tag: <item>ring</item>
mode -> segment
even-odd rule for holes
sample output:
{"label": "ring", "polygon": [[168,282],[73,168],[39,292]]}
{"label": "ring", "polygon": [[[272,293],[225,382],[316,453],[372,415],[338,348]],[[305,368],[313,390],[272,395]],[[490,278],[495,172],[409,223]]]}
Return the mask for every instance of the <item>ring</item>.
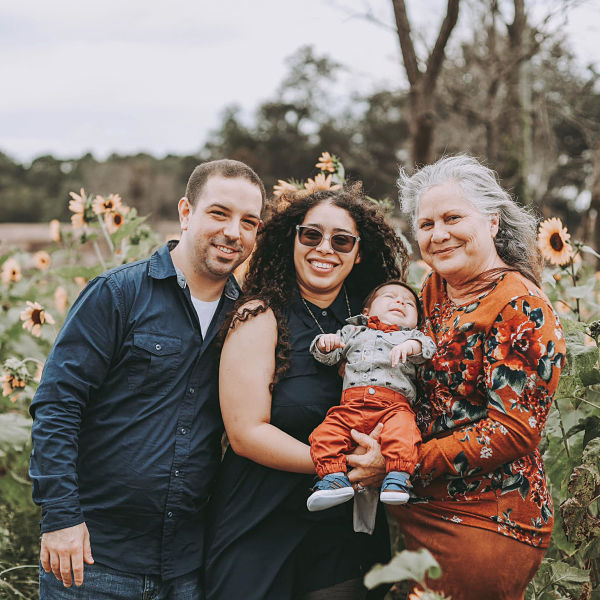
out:
{"label": "ring", "polygon": [[357,483],[356,488],[357,492],[360,493],[364,491],[366,489],[359,483]]}

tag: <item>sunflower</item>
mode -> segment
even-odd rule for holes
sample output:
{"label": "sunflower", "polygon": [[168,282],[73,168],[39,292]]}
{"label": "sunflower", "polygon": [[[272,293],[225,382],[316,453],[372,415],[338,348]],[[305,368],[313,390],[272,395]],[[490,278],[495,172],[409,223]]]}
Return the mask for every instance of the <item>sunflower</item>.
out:
{"label": "sunflower", "polygon": [[35,267],[40,270],[44,271],[49,269],[51,262],[51,258],[47,251],[37,251],[33,256],[33,262]]}
{"label": "sunflower", "polygon": [[110,194],[105,199],[103,196],[97,195],[93,202],[93,212],[97,215],[114,212],[119,212],[122,214],[126,214],[130,208],[123,204],[119,194]]}
{"label": "sunflower", "polygon": [[342,186],[338,184],[332,186],[332,174],[326,176],[321,173],[316,176],[314,180],[309,178],[305,185],[305,189],[311,193],[320,190],[336,190],[341,189]]}
{"label": "sunflower", "polygon": [[21,312],[20,318],[23,322],[23,328],[29,330],[34,337],[41,337],[41,328],[44,323],[53,324],[55,322],[52,316],[46,313],[43,307],[39,303],[35,302],[27,301],[28,308]]}
{"label": "sunflower", "polygon": [[2,382],[2,396],[8,397],[18,388],[24,388],[26,384],[25,381],[16,377],[8,371],[5,371],[5,373],[0,379],[1,384]]}
{"label": "sunflower", "polygon": [[80,228],[84,227],[86,220],[85,214],[86,210],[87,198],[84,188],[81,188],[79,195],[74,192],[70,192],[71,199],[69,202],[69,208],[74,214],[70,216],[73,227]]}
{"label": "sunflower", "polygon": [[66,290],[62,286],[58,286],[55,290],[54,295],[54,301],[56,309],[59,313],[64,314],[66,310],[68,303],[68,296]]}
{"label": "sunflower", "polygon": [[556,218],[553,218],[544,220],[539,227],[537,245],[543,257],[555,265],[563,265],[569,262],[573,255],[572,247],[569,242],[570,236],[560,219]]}
{"label": "sunflower", "polygon": [[21,280],[22,276],[21,271],[21,267],[19,263],[16,259],[12,258],[8,258],[2,266],[2,271],[0,276],[4,284],[8,285],[12,282],[17,282]]}
{"label": "sunflower", "polygon": [[331,173],[335,173],[336,169],[335,162],[334,158],[331,156],[329,152],[323,152],[319,158],[315,166],[323,171],[327,171]]}
{"label": "sunflower", "polygon": [[275,198],[279,198],[283,194],[289,192],[294,193],[298,191],[298,187],[293,184],[283,180],[279,179],[277,184],[273,188],[273,194]]}
{"label": "sunflower", "polygon": [[109,233],[113,233],[117,231],[125,222],[125,218],[123,213],[115,210],[116,211],[106,212],[104,215],[104,222]]}
{"label": "sunflower", "polygon": [[49,223],[49,229],[50,239],[55,242],[60,242],[61,238],[60,225],[58,219],[52,219]]}

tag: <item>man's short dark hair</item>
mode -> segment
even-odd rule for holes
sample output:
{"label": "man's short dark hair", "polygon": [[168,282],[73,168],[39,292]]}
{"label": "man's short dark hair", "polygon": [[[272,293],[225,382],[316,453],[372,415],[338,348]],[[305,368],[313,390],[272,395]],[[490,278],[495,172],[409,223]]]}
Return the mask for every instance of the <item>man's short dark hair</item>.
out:
{"label": "man's short dark hair", "polygon": [[185,195],[190,202],[195,205],[208,179],[212,176],[218,176],[226,178],[240,178],[244,179],[258,187],[261,193],[262,201],[262,208],[264,208],[266,198],[266,194],[264,184],[254,170],[243,162],[229,159],[222,159],[203,163],[197,166],[192,173],[188,181]]}
{"label": "man's short dark hair", "polygon": [[381,284],[380,284],[373,289],[366,298],[363,305],[363,310],[369,311],[373,302],[381,289],[389,285],[394,285],[402,287],[406,289],[414,296],[416,304],[418,319],[417,326],[421,326],[423,322],[423,309],[417,293],[409,284],[400,280],[390,280]]}

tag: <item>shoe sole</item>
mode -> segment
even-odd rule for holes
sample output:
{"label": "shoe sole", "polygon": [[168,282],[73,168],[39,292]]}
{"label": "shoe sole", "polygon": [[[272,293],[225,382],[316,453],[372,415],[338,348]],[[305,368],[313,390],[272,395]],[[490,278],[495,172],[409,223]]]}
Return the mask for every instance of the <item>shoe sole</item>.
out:
{"label": "shoe sole", "polygon": [[320,490],[313,493],[307,500],[307,507],[310,512],[314,512],[324,510],[343,503],[354,497],[354,488],[342,488],[334,490]]}
{"label": "shoe sole", "polygon": [[398,505],[407,503],[409,499],[409,494],[405,492],[393,491],[382,491],[380,494],[380,498],[381,502],[392,505]]}

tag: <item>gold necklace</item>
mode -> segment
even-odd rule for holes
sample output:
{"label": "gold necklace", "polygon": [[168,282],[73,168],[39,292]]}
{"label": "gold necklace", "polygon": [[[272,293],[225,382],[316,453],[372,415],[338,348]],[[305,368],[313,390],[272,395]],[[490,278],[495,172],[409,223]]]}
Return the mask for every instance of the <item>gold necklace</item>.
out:
{"label": "gold necklace", "polygon": [[[326,334],[325,333],[321,325],[311,310],[304,298],[300,296],[303,304],[321,332],[322,334]],[[348,313],[348,318],[352,317],[348,296],[344,285],[343,289],[346,305]]]}

